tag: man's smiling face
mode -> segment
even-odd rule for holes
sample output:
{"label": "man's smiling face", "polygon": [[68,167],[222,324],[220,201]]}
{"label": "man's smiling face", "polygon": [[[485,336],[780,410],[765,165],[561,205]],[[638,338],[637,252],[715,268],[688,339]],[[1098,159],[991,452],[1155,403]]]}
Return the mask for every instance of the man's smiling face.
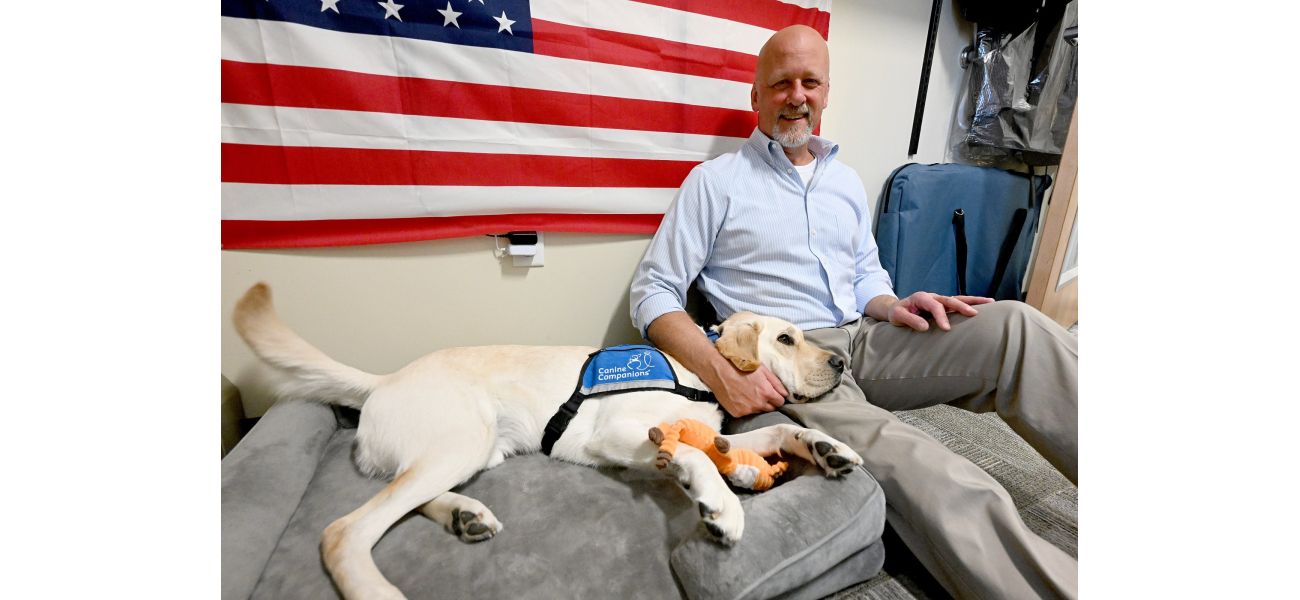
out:
{"label": "man's smiling face", "polygon": [[762,132],[786,148],[799,148],[806,145],[813,131],[819,124],[822,111],[826,106],[829,89],[829,54],[826,44],[814,30],[804,27],[791,27],[773,36],[761,51],[751,94],[751,106],[759,113],[758,126]]}

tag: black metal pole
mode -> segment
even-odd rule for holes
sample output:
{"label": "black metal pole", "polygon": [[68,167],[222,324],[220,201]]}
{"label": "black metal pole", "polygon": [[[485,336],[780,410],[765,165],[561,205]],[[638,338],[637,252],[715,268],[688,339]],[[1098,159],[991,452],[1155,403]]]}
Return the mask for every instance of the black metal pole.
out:
{"label": "black metal pole", "polygon": [[910,142],[908,153],[909,159],[917,153],[932,63],[933,52],[936,44],[938,26],[942,4],[942,0],[934,0],[930,17],[929,28],[917,96]]}

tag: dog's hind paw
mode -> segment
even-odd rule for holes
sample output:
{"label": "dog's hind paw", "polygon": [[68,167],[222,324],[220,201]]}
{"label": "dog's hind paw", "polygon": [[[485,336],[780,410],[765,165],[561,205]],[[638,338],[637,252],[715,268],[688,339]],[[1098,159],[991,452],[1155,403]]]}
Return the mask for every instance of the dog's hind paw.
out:
{"label": "dog's hind paw", "polygon": [[418,508],[419,512],[443,526],[446,531],[469,543],[481,541],[491,538],[503,529],[503,525],[482,502],[453,492],[445,492]]}
{"label": "dog's hind paw", "polygon": [[485,506],[481,510],[476,511],[457,509],[452,511],[450,520],[446,526],[447,531],[457,536],[464,542],[473,543],[490,539],[503,529],[503,525]]}

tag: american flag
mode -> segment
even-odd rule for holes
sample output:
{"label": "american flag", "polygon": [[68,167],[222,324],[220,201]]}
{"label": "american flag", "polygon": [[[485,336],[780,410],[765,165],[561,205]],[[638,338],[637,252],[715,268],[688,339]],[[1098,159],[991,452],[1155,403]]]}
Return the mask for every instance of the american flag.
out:
{"label": "american flag", "polygon": [[828,36],[830,0],[245,0],[222,0],[222,243],[225,248],[312,247],[413,241],[521,230],[614,233],[652,233],[692,166],[740,146],[756,126],[749,98],[757,51],[775,29],[805,23]]}

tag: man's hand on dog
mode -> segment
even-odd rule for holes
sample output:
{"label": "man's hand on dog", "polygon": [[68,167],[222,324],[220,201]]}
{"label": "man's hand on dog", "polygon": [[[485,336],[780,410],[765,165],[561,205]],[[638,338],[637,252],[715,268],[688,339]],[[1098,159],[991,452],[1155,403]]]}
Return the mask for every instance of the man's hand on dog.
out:
{"label": "man's hand on dog", "polygon": [[788,393],[778,377],[765,366],[760,366],[753,371],[745,372],[738,369],[730,369],[731,373],[722,375],[723,385],[713,391],[720,405],[733,417],[740,417],[752,414],[769,412],[778,408],[784,404]]}

